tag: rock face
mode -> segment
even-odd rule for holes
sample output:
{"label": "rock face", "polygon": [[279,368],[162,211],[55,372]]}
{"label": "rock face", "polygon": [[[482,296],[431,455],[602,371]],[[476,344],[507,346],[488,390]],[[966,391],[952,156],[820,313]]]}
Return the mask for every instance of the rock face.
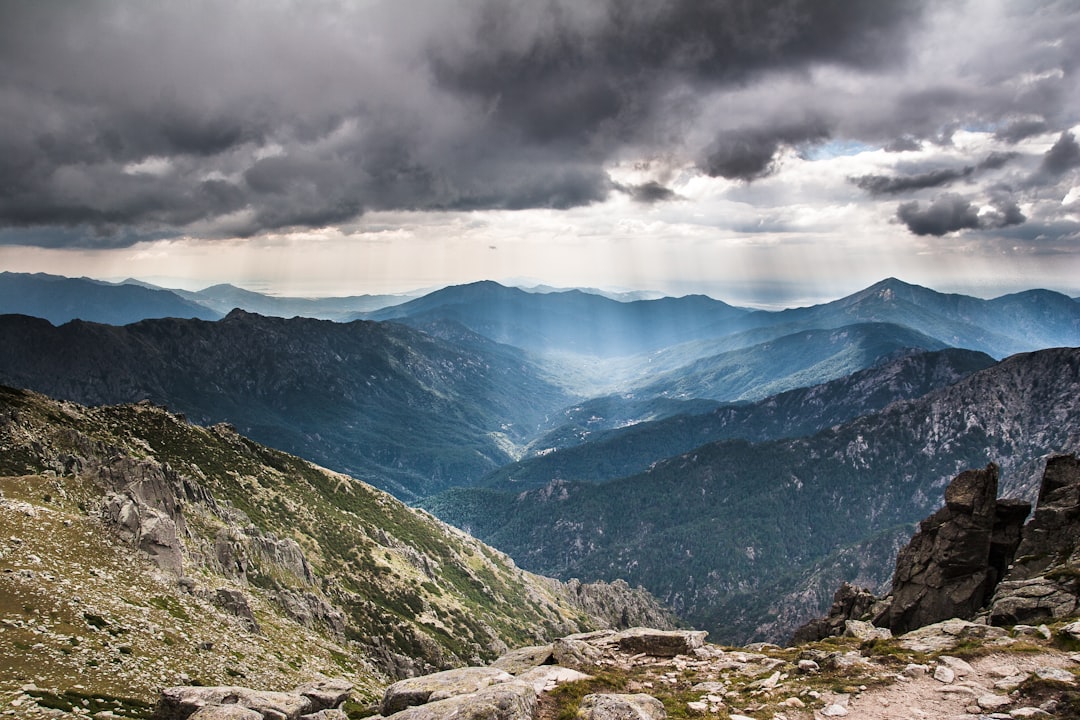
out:
{"label": "rock face", "polygon": [[1080,459],[1073,455],[1048,458],[1040,490],[1036,509],[1030,522],[1026,525],[1013,563],[998,588],[989,608],[990,622],[1000,625],[1026,623],[1037,620],[1066,617],[1080,612]]}
{"label": "rock face", "polygon": [[[997,497],[998,469],[991,465],[982,470],[969,470],[958,475],[945,490],[945,506],[921,523],[919,531],[898,555],[892,590],[893,600],[888,620],[891,631],[900,633],[954,617],[970,618],[986,604],[998,580],[998,569],[990,564],[995,533],[1006,541],[1016,533],[1012,527],[998,527]],[[1009,503],[1001,523],[1015,522],[1019,514],[1015,504]],[[1004,548],[999,547],[995,558],[1000,565]]]}

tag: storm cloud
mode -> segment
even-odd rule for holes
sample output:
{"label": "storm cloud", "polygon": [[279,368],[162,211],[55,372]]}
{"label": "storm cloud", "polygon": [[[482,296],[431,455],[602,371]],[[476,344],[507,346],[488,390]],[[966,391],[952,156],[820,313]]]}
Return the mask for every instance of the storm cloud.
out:
{"label": "storm cloud", "polygon": [[[1041,171],[1054,182],[1076,170],[1080,151],[1069,129],[1078,121],[1075,102],[1076,17],[1061,5],[1034,2],[1042,11],[1011,30],[1014,46],[988,35],[985,46],[954,43],[971,56],[939,57],[943,43],[927,34],[951,32],[946,21],[964,5],[903,0],[680,0],[658,4],[619,0],[468,0],[451,4],[403,2],[257,1],[132,4],[115,0],[58,3],[0,2],[0,241],[110,247],[180,234],[204,238],[230,238],[346,225],[373,211],[429,212],[576,208],[625,193],[640,204],[657,206],[682,197],[665,175],[616,182],[610,168],[629,159],[662,155],[672,169],[743,183],[783,177],[783,154],[850,140],[903,154],[948,146],[957,131],[984,125],[1019,156],[1026,141],[1049,134],[1060,137],[1042,161]],[[943,195],[929,204],[904,203],[897,216],[913,233],[928,234],[1003,227],[1018,217],[1003,206],[998,220],[976,213],[957,196]],[[859,175],[852,181],[875,198],[944,187],[988,169],[973,157],[944,169]],[[962,87],[922,70],[950,62],[975,76]]]}
{"label": "storm cloud", "polygon": [[998,229],[1023,223],[1026,219],[1016,202],[1009,198],[996,198],[991,201],[987,210],[980,213],[970,200],[954,193],[945,193],[938,197],[924,209],[918,200],[901,204],[897,211],[897,218],[915,235],[941,236],[967,229]]}

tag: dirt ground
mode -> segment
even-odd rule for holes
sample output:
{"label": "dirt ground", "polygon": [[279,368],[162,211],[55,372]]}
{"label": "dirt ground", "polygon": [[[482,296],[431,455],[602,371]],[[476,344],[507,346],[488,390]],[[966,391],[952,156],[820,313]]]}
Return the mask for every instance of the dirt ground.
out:
{"label": "dirt ground", "polygon": [[1021,711],[1011,717],[1066,717],[1056,712],[1051,715],[1021,708],[1038,708],[1038,698],[1019,697],[1008,693],[1014,682],[1010,677],[1049,667],[1058,668],[1076,667],[1080,656],[1049,650],[1032,654],[993,654],[968,661],[973,672],[954,671],[955,678],[949,684],[934,678],[934,667],[926,673],[915,671],[905,680],[889,685],[870,688],[864,692],[848,696],[838,694],[828,699],[846,712],[835,710],[830,714],[829,709],[815,713],[816,718],[842,717],[848,720],[971,720],[979,716],[987,717],[996,714],[1009,718],[1011,712]]}

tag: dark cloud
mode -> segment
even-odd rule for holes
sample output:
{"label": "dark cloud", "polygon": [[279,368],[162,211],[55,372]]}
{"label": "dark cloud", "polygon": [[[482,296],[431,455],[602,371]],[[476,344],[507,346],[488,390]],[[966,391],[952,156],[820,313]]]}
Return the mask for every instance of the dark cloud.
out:
{"label": "dark cloud", "polygon": [[1019,157],[1019,153],[1011,152],[991,152],[976,165],[969,165],[958,168],[942,168],[904,175],[886,175],[874,174],[852,177],[848,181],[874,196],[899,194],[932,188],[946,187],[960,180],[971,180],[979,173],[985,171],[998,170]]}
{"label": "dark cloud", "polygon": [[1080,144],[1071,132],[1063,132],[1059,138],[1045,155],[1042,162],[1041,169],[1046,173],[1053,175],[1059,175],[1080,166]]}
{"label": "dark cloud", "polygon": [[913,175],[901,176],[867,175],[850,178],[852,183],[873,195],[883,195],[898,194],[915,190],[946,186],[951,184],[957,180],[970,177],[975,171],[974,166],[966,166],[958,169],[941,169]]}
{"label": "dark cloud", "polygon": [[922,149],[922,143],[916,138],[909,136],[902,136],[892,140],[885,144],[884,149],[888,152],[905,152],[918,151]]}
{"label": "dark cloud", "polygon": [[940,236],[963,230],[978,229],[998,229],[1023,223],[1026,219],[1015,201],[1010,198],[1002,197],[991,199],[990,210],[981,214],[968,199],[953,193],[945,193],[938,197],[924,209],[917,200],[901,204],[897,211],[897,217],[913,234]]}
{"label": "dark cloud", "polygon": [[1051,129],[1045,120],[1041,119],[1022,119],[1013,121],[1001,128],[995,133],[995,137],[1008,143],[1015,144],[1029,137],[1047,132]]}
{"label": "dark cloud", "polygon": [[[1008,143],[1075,125],[1076,17],[1063,6],[1048,5],[1011,31],[1018,39],[971,56],[970,81],[905,75],[920,63],[919,44],[941,7],[918,0],[678,0],[658,3],[627,0],[468,0],[446,3],[234,0],[228,3],[0,2],[0,226],[42,244],[74,238],[103,246],[178,233],[216,237],[339,224],[373,210],[417,210],[567,208],[601,201],[615,190],[648,204],[675,198],[665,178],[622,188],[605,169],[634,156],[673,156],[673,165],[731,179],[752,180],[776,173],[782,151],[835,138],[908,151],[947,141],[956,129],[997,126],[999,141]],[[1012,156],[993,156],[962,168],[858,178],[857,185],[878,196],[944,186],[1011,163]],[[1043,162],[1043,183],[1075,166],[1075,138],[1065,134]],[[917,218],[931,211],[917,206],[907,213]]]}
{"label": "dark cloud", "polygon": [[654,181],[650,181],[645,183],[636,185],[619,185],[615,188],[629,195],[634,201],[645,204],[651,204],[675,199],[679,196],[673,190],[658,182]]}
{"label": "dark cloud", "polygon": [[917,235],[929,235],[940,236],[963,229],[971,229],[979,227],[979,220],[977,211],[968,200],[958,195],[947,193],[937,198],[923,210],[918,200],[901,204],[897,211],[897,218],[906,225],[911,232]]}
{"label": "dark cloud", "polygon": [[701,169],[711,176],[737,180],[750,181],[768,176],[777,170],[776,159],[780,149],[806,143],[818,143],[828,139],[830,133],[823,121],[812,120],[804,124],[770,128],[741,129],[721,134],[709,149]]}
{"label": "dark cloud", "polygon": [[976,167],[980,170],[998,170],[1020,157],[1020,154],[1015,152],[1000,152],[996,151],[988,154]]}

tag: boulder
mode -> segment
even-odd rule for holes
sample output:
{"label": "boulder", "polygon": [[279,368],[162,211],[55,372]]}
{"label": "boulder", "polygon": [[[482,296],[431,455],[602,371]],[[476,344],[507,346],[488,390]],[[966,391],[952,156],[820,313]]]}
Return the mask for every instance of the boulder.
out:
{"label": "boulder", "polygon": [[189,720],[265,720],[262,713],[248,708],[237,705],[214,705],[204,707],[193,714],[189,716]]}
{"label": "boulder", "polygon": [[887,628],[879,628],[868,622],[859,620],[846,620],[844,624],[844,629],[843,636],[856,638],[862,641],[870,641],[880,639],[888,639],[892,637],[891,631]]}
{"label": "boulder", "polygon": [[183,558],[175,520],[164,512],[142,502],[132,493],[110,493],[105,497],[102,518],[117,531],[123,539],[147,554],[160,569],[178,577],[183,576]]}
{"label": "boulder", "polygon": [[552,646],[552,655],[556,663],[563,666],[580,670],[590,668],[603,658],[603,651],[599,648],[585,640],[575,639],[571,637],[557,639]]}
{"label": "boulder", "polygon": [[439,672],[429,675],[401,680],[389,686],[384,693],[379,712],[384,716],[392,715],[412,706],[423,705],[460,695],[471,694],[495,684],[506,683],[514,680],[513,676],[506,672],[497,668],[485,667],[466,667]]}
{"label": "boulder", "polygon": [[312,715],[319,720],[333,720],[334,715],[318,715],[322,711],[333,710],[347,699],[353,686],[345,680],[322,679],[301,686],[289,693],[260,691],[234,686],[207,687],[183,686],[168,688],[162,691],[153,716],[155,720],[246,720],[261,720],[265,718],[282,718],[286,720],[295,720]]}
{"label": "boulder", "polygon": [[[155,720],[187,720],[198,711],[215,706],[237,706],[261,713],[260,717],[280,717],[290,720],[297,720],[301,715],[313,713],[321,709],[309,698],[293,693],[269,692],[231,686],[209,687],[181,686],[163,689],[154,716]],[[202,717],[218,717],[211,714]]]}
{"label": "boulder", "polygon": [[585,720],[662,720],[667,717],[663,703],[648,694],[592,694],[584,697],[579,706],[579,716]]}
{"label": "boulder", "polygon": [[614,639],[620,650],[630,653],[644,653],[651,656],[662,657],[669,657],[692,654],[694,650],[703,647],[707,631],[668,631],[645,628],[633,628],[617,633]]}
{"label": "boulder", "polygon": [[351,683],[342,679],[326,678],[303,684],[293,691],[312,700],[318,708],[331,709],[341,706],[350,696],[353,688]]}
{"label": "boulder", "polygon": [[507,653],[491,663],[491,667],[503,670],[513,675],[518,675],[539,666],[553,662],[553,645],[548,645],[524,647]]}
{"label": "boulder", "polygon": [[537,696],[532,686],[512,681],[499,683],[472,693],[455,695],[420,705],[412,705],[392,715],[394,720],[447,720],[456,719],[479,720],[535,720],[538,713]]}
{"label": "boulder", "polygon": [[994,640],[1009,637],[1005,629],[954,618],[922,627],[900,636],[898,640],[900,647],[915,652],[938,652],[950,650],[970,639]]}

